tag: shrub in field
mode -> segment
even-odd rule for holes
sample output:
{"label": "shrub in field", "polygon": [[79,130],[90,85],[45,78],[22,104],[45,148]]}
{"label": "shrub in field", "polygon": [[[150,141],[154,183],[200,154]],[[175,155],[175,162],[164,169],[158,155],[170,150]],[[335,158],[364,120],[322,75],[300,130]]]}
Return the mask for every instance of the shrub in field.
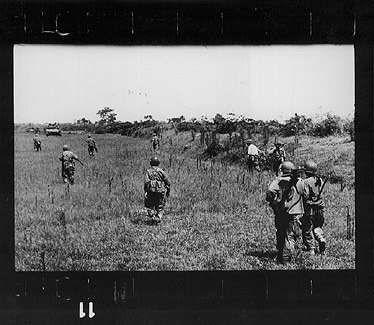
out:
{"label": "shrub in field", "polygon": [[[204,149],[197,142],[190,142],[191,136],[189,132],[181,132],[175,135],[169,130],[164,135],[163,147],[156,152],[171,182],[171,195],[166,204],[166,212],[160,225],[150,225],[144,206],[143,179],[152,152],[148,140],[112,134],[96,135],[95,139],[100,152],[93,157],[88,156],[84,135],[67,135],[62,138],[44,138],[42,155],[33,151],[29,136],[25,133],[15,134],[15,266],[17,270],[38,271],[45,269],[51,271],[85,270],[90,271],[149,270],[227,270],[329,268],[354,268],[354,239],[347,239],[347,204],[354,219],[354,189],[348,186],[342,191],[334,184],[327,184],[324,191],[326,206],[326,223],[324,227],[329,247],[324,258],[306,259],[302,252],[302,243],[299,237],[300,257],[291,265],[281,266],[274,263],[275,241],[274,216],[265,201],[266,188],[275,176],[269,171],[249,173],[239,164],[231,164],[221,159],[222,152],[212,160],[195,159],[194,151],[201,153]],[[354,146],[343,139],[326,138],[315,140],[301,140],[301,147],[295,148],[295,157],[301,161],[312,157],[320,164],[330,159],[335,169],[342,166],[351,173],[354,169]],[[68,186],[62,182],[59,158],[64,143],[68,143],[83,162],[85,166],[76,165],[75,186]],[[228,153],[241,150],[239,136],[238,145]],[[191,144],[192,148],[183,151],[186,142]]]}
{"label": "shrub in field", "polygon": [[323,120],[315,124],[314,128],[313,129],[313,135],[321,137],[325,137],[333,135],[341,134],[342,132],[342,119],[338,116],[327,114],[327,117]]}

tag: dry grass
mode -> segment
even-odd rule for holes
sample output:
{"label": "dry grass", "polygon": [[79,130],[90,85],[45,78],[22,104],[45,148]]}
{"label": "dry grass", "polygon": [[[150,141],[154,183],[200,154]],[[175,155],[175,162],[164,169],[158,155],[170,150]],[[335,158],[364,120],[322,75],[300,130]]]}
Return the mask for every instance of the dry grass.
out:
{"label": "dry grass", "polygon": [[[191,143],[191,134],[165,135],[159,155],[172,183],[172,190],[163,222],[157,226],[148,224],[143,204],[143,175],[151,154],[149,141],[113,135],[96,135],[95,139],[98,144],[99,154],[89,158],[86,148],[84,135],[71,135],[43,138],[43,152],[33,152],[30,134],[15,133],[15,212],[16,270],[42,270],[44,265],[47,271],[76,270],[222,270],[281,269],[337,269],[354,268],[355,245],[353,239],[347,240],[346,209],[347,204],[354,218],[354,187],[347,187],[342,190],[338,184],[326,184],[324,195],[327,205],[325,231],[328,242],[327,254],[308,259],[301,248],[293,264],[282,266],[275,264],[275,233],[273,216],[264,199],[267,186],[274,176],[267,172],[250,177],[241,167],[203,160],[199,166],[193,156],[198,147],[199,139]],[[313,158],[320,163],[326,162],[342,169],[346,165],[348,175],[354,175],[354,143],[345,143],[343,138],[301,139],[302,147],[295,151],[295,160]],[[69,186],[62,183],[58,158],[66,142],[84,163],[83,167],[78,164],[76,170],[76,185]],[[191,144],[191,148],[183,152],[185,143]],[[40,258],[43,251],[45,255],[44,261]]]}

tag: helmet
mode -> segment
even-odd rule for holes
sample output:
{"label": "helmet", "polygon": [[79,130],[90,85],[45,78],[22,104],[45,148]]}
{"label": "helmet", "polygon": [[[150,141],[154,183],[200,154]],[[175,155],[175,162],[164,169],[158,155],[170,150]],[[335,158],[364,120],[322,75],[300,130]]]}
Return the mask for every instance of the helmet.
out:
{"label": "helmet", "polygon": [[153,133],[153,136],[156,136],[156,133]]}
{"label": "helmet", "polygon": [[314,174],[317,170],[317,165],[314,161],[310,160],[308,161],[304,164],[304,166],[305,172],[309,174]]}
{"label": "helmet", "polygon": [[254,141],[250,138],[246,140],[245,141],[246,144],[250,144]]}
{"label": "helmet", "polygon": [[282,165],[281,167],[282,175],[282,176],[286,176],[290,175],[293,169],[295,169],[295,167],[293,163],[289,161],[285,161]]}
{"label": "helmet", "polygon": [[63,151],[68,151],[69,150],[69,146],[68,145],[64,145],[63,147]]}
{"label": "helmet", "polygon": [[158,166],[160,163],[160,161],[157,156],[153,156],[150,160],[150,165],[153,166]]}
{"label": "helmet", "polygon": [[90,132],[88,135],[88,138],[92,137],[91,136]]}

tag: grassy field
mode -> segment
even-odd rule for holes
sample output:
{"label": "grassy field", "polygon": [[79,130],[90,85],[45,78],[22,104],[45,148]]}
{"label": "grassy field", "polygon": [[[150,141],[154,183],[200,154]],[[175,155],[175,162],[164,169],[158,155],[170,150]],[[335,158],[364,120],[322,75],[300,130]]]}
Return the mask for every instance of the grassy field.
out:
{"label": "grassy field", "polygon": [[[295,150],[293,160],[297,163],[311,157],[325,168],[333,168],[349,179],[342,191],[340,185],[327,183],[324,193],[327,208],[324,229],[327,240],[327,254],[310,257],[302,250],[301,237],[298,241],[298,253],[293,263],[286,266],[275,264],[275,233],[273,213],[264,201],[266,189],[274,176],[271,172],[256,173],[251,176],[239,166],[209,161],[198,161],[193,156],[198,149],[199,137],[190,143],[190,134],[164,135],[163,146],[158,153],[172,183],[171,195],[167,203],[165,217],[160,225],[149,225],[143,203],[143,175],[151,157],[150,141],[115,135],[94,135],[100,153],[93,157],[88,156],[85,143],[86,135],[65,135],[61,137],[42,137],[42,152],[33,151],[32,135],[24,133],[15,133],[15,269],[24,271],[39,270],[55,271],[76,270],[98,271],[135,270],[242,270],[265,269],[341,269],[354,268],[355,249],[354,238],[347,240],[347,205],[353,218],[355,214],[354,187],[354,143],[342,137],[300,139],[301,147]],[[72,186],[62,183],[60,156],[63,144],[68,144],[83,162],[85,166],[76,165],[76,184]],[[187,150],[183,147],[187,142],[191,145]],[[283,140],[291,142],[292,138]]]}

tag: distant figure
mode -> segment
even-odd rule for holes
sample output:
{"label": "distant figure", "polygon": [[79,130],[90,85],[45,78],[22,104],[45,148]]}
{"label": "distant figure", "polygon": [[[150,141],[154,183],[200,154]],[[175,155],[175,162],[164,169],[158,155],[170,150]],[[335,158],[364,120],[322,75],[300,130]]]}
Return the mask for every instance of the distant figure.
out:
{"label": "distant figure", "polygon": [[163,169],[159,168],[160,160],[155,156],[150,159],[150,163],[151,167],[146,171],[144,183],[145,199],[145,206],[147,210],[148,216],[153,219],[154,215],[156,218],[155,222],[160,222],[163,216],[163,211],[166,201],[166,197],[169,197],[170,193],[170,182],[166,174]]}
{"label": "distant figure", "polygon": [[160,141],[157,135],[155,134],[157,133],[153,133],[153,136],[151,142],[152,142],[152,146],[154,151],[158,148],[160,147]]}
{"label": "distant figure", "polygon": [[303,232],[303,240],[307,248],[310,255],[314,255],[314,240],[311,227],[307,228],[303,228],[300,220],[304,214],[303,198],[308,194],[303,180],[299,176],[292,162],[286,161],[281,165],[282,174],[271,183],[266,194],[266,200],[274,212],[275,216],[276,238],[276,246],[278,251],[277,260],[279,263],[290,262],[294,254],[298,227],[302,228]]}
{"label": "distant figure", "polygon": [[316,176],[317,166],[315,162],[310,160],[305,163],[304,168],[306,176],[304,182],[308,190],[308,194],[304,202],[305,213],[302,219],[301,219],[303,227],[303,241],[304,239],[304,229],[308,230],[312,226],[314,238],[316,239],[319,244],[319,252],[322,253],[326,250],[326,241],[323,234],[322,227],[324,223],[324,204],[321,196],[323,189],[324,184],[321,177]]}
{"label": "distant figure", "polygon": [[37,152],[42,150],[41,147],[41,140],[38,136],[38,133],[36,133],[34,138],[33,139],[34,146],[34,150],[38,151]]}
{"label": "distant figure", "polygon": [[280,170],[280,167],[285,160],[285,151],[283,147],[285,145],[280,142],[276,142],[274,147],[269,151],[269,154],[272,159],[272,166],[273,172],[275,172],[277,177]]}
{"label": "distant figure", "polygon": [[84,164],[78,159],[78,156],[71,151],[70,150],[68,145],[64,145],[63,148],[63,152],[61,157],[59,158],[62,163],[62,175],[64,183],[70,182],[70,184],[74,184],[75,163],[75,159],[76,160],[82,165]]}
{"label": "distant figure", "polygon": [[253,169],[260,170],[259,163],[259,153],[261,153],[261,150],[258,149],[256,145],[253,144],[253,140],[252,139],[248,139],[244,142],[248,145],[247,154],[247,164],[249,171],[253,171]]}
{"label": "distant figure", "polygon": [[84,141],[88,144],[88,152],[90,156],[94,156],[94,151],[98,152],[98,150],[96,146],[95,140],[91,137],[91,134],[88,134],[88,138]]}

